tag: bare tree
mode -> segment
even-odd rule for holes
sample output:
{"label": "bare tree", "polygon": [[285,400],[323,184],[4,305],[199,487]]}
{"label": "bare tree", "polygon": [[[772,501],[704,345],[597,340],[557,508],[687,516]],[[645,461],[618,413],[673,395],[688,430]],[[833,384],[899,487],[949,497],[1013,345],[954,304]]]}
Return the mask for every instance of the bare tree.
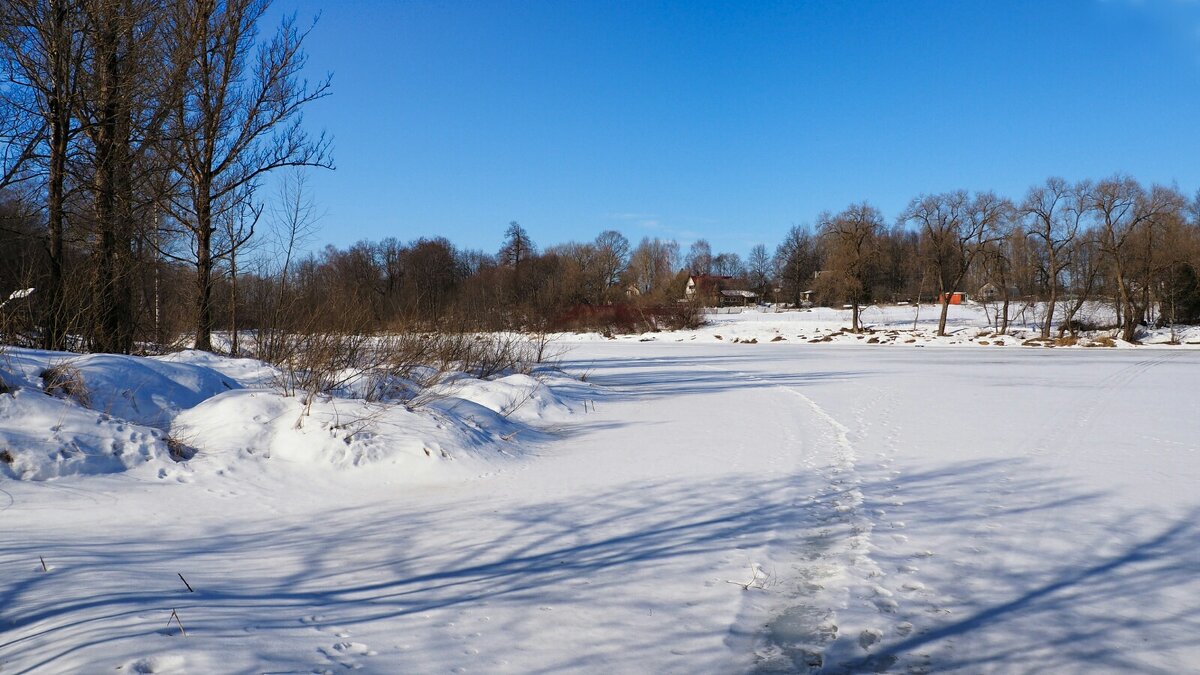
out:
{"label": "bare tree", "polygon": [[710,243],[705,239],[699,239],[692,243],[690,247],[684,263],[690,273],[701,275],[707,275],[713,273],[713,256]]}
{"label": "bare tree", "polygon": [[[171,159],[183,189],[182,199],[174,201],[175,218],[188,229],[192,242],[192,261],[196,270],[195,305],[195,349],[211,350],[213,269],[222,254],[213,249],[217,224],[226,213],[237,213],[243,196],[250,193],[263,175],[284,167],[310,166],[333,168],[326,136],[310,137],[301,126],[303,106],[330,94],[330,77],[311,85],[299,76],[307,61],[301,45],[310,31],[297,28],[294,17],[285,19],[272,38],[255,50],[258,23],[269,6],[269,0],[201,0],[184,4],[189,32],[185,88],[173,110],[172,121],[175,143]],[[254,234],[250,231],[242,238],[227,243],[236,249]]]}
{"label": "bare tree", "polygon": [[161,171],[163,124],[180,92],[182,32],[186,30],[163,0],[81,0],[83,55],[76,111],[87,139],[81,178],[91,194],[93,231],[91,244],[92,312],[89,340],[95,351],[127,352],[132,349],[137,319],[133,293],[133,281],[137,260],[134,244],[140,228],[153,221],[148,210],[162,198],[156,191],[164,184],[153,176]]}
{"label": "bare tree", "polygon": [[618,286],[623,275],[629,264],[631,252],[630,244],[627,238],[619,232],[611,229],[598,234],[594,242],[596,256],[597,272],[603,284],[603,295],[608,296],[614,288]]}
{"label": "bare tree", "polygon": [[265,224],[266,240],[254,262],[257,277],[262,279],[254,311],[257,318],[253,338],[257,357],[272,362],[282,359],[289,345],[287,333],[298,325],[298,309],[292,282],[302,250],[310,243],[322,214],[318,209],[307,186],[307,177],[302,167],[285,172],[277,187],[277,193],[264,210],[266,217],[260,221]]}
{"label": "bare tree", "polygon": [[768,297],[772,280],[773,268],[773,261],[764,244],[756,244],[751,250],[746,269],[751,289],[764,299]]}
{"label": "bare tree", "polygon": [[1048,179],[1044,185],[1032,187],[1019,207],[1019,213],[1025,220],[1025,233],[1037,242],[1043,254],[1042,272],[1047,282],[1048,294],[1045,317],[1041,327],[1041,338],[1049,338],[1063,273],[1071,263],[1070,256],[1074,240],[1082,228],[1089,209],[1087,195],[1090,185],[1085,182],[1074,186],[1068,184],[1063,178],[1053,177]]}
{"label": "bare tree", "polygon": [[257,224],[263,212],[263,207],[255,204],[250,194],[236,200],[241,207],[235,211],[227,210],[220,214],[222,240],[217,245],[219,250],[216,258],[226,258],[228,264],[229,288],[229,324],[231,336],[230,347],[230,356],[238,357],[240,351],[239,292],[239,263],[243,247],[252,239]]}
{"label": "bare tree", "polygon": [[774,258],[774,264],[777,276],[780,280],[786,300],[797,306],[801,303],[805,292],[810,290],[814,275],[821,268],[821,261],[816,239],[807,226],[793,226],[777,248]]}
{"label": "bare tree", "polygon": [[878,238],[884,227],[882,214],[875,208],[864,202],[849,207],[835,216],[825,214],[819,219],[818,231],[826,251],[826,263],[838,291],[850,300],[852,308],[851,332],[860,333],[860,305],[868,296],[870,288],[870,278],[878,257]]}
{"label": "bare tree", "polygon": [[976,258],[984,249],[984,244],[996,236],[995,226],[1012,205],[990,192],[978,193],[972,198],[963,190],[935,195],[923,195],[914,199],[901,217],[902,221],[915,223],[922,231],[926,254],[938,277],[941,308],[937,335],[944,335],[952,292],[957,292]]}
{"label": "bare tree", "polygon": [[523,290],[521,276],[523,268],[528,261],[536,252],[536,248],[527,231],[516,221],[511,221],[505,232],[505,238],[497,257],[500,263],[511,270],[510,300],[514,302],[520,302],[523,298]]}
{"label": "bare tree", "polygon": [[1136,244],[1139,235],[1165,211],[1172,208],[1182,209],[1177,192],[1156,186],[1149,193],[1135,180],[1126,176],[1115,176],[1098,183],[1091,192],[1089,201],[1097,216],[1100,249],[1110,263],[1117,294],[1117,305],[1123,340],[1135,341],[1138,323],[1144,318],[1145,306],[1139,310],[1135,303],[1134,271],[1138,263],[1139,250]]}
{"label": "bare tree", "polygon": [[26,165],[38,155],[45,165],[46,233],[47,275],[41,295],[45,318],[42,334],[43,348],[62,349],[65,330],[63,320],[68,311],[63,305],[64,283],[67,166],[72,142],[79,129],[75,114],[82,70],[84,42],[80,37],[85,17],[80,0],[10,0],[0,4],[0,49],[11,87],[4,103],[8,109],[6,128],[0,130],[7,139],[5,162],[0,167],[0,187],[23,175]]}
{"label": "bare tree", "polygon": [[679,257],[679,245],[675,241],[644,237],[632,253],[631,260],[627,273],[631,283],[636,287],[641,296],[648,297],[664,292],[673,279]]}
{"label": "bare tree", "polygon": [[737,253],[727,252],[721,252],[712,258],[712,273],[720,276],[737,277],[745,277],[746,269],[740,257]]}

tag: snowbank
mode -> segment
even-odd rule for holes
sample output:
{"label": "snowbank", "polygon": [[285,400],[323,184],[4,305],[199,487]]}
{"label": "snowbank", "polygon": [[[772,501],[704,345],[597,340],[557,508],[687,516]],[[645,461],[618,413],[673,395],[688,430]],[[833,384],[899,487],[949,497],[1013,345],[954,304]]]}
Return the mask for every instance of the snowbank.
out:
{"label": "snowbank", "polygon": [[369,465],[384,469],[401,482],[476,473],[523,454],[543,433],[535,428],[574,414],[567,395],[558,391],[586,385],[560,375],[511,375],[491,381],[455,373],[413,399],[407,389],[403,400],[367,401],[354,386],[335,396],[289,397],[267,386],[278,379],[277,369],[254,359],[232,359],[193,350],[156,358],[100,354],[83,356],[35,350],[11,349],[0,364],[0,379],[9,393],[0,394],[0,470],[6,476],[29,480],[45,480],[69,475],[120,472],[148,462],[187,459],[178,469],[223,474],[250,466],[344,470]]}
{"label": "snowbank", "polygon": [[25,480],[45,480],[68,475],[111,473],[124,471],[168,457],[168,449],[160,430],[135,424],[83,407],[72,401],[52,397],[27,386],[20,386],[9,393],[0,395],[0,476]]}

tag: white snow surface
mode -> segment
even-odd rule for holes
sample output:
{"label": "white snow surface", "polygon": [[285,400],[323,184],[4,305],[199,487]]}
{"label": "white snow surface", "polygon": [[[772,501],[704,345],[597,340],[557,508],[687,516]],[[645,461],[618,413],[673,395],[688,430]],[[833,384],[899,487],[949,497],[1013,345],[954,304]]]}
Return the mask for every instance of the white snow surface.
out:
{"label": "white snow surface", "polygon": [[[1022,347],[1025,337],[995,340],[964,307],[949,338],[879,320],[869,337],[838,334],[844,312],[722,315],[704,329],[621,338],[567,337],[564,369],[587,382],[547,373],[480,381],[458,375],[420,408],[318,396],[310,408],[265,388],[265,366],[192,353],[166,360],[78,358],[96,400],[136,401],[105,411],[39,392],[38,371],[69,356],[11,349],[0,360],[10,394],[0,394],[0,444],[33,473],[0,462],[0,672],[312,673],[356,669],[371,673],[531,673],[930,672],[1181,673],[1200,663],[1200,399],[1200,351],[1186,345],[1105,349]],[[167,458],[163,435],[199,450],[187,463]],[[53,455],[72,443],[84,450],[74,461]],[[116,414],[158,414],[138,426]],[[125,375],[150,378],[139,389],[121,380]],[[892,329],[901,338],[865,344]]]}

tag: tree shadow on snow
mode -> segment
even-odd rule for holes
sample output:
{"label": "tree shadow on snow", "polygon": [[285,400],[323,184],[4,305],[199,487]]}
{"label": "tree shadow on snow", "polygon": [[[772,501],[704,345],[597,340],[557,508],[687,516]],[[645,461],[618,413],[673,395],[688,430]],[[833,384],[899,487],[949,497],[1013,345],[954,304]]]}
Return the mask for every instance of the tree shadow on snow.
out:
{"label": "tree shadow on snow", "polygon": [[[143,646],[158,633],[171,609],[178,609],[193,636],[232,637],[246,630],[263,632],[385,621],[401,634],[418,630],[427,612],[492,604],[518,607],[571,606],[586,586],[587,597],[605,599],[605,617],[615,620],[639,609],[639,593],[627,586],[668,570],[678,578],[713,580],[712,555],[737,548],[769,547],[777,558],[805,559],[804,542],[795,535],[822,523],[829,511],[804,499],[826,486],[813,474],[799,474],[785,479],[731,478],[719,481],[652,481],[533,504],[519,499],[482,504],[471,498],[429,505],[417,500],[276,519],[260,516],[228,523],[201,517],[194,532],[131,524],[70,541],[50,531],[26,533],[0,550],[0,660],[35,671],[114,639]],[[920,580],[945,596],[909,606],[924,613],[912,635],[889,635],[868,653],[826,662],[826,672],[884,671],[892,660],[932,653],[934,670],[1080,672],[1094,669],[1153,672],[1156,655],[1195,646],[1200,625],[1200,509],[1165,518],[1104,507],[1106,496],[1053,481],[1026,461],[967,462],[894,476],[863,469],[861,512],[885,510],[911,534],[942,533],[958,542],[937,555],[962,558],[942,567],[928,566]],[[580,638],[582,653],[546,667],[547,671],[583,667],[636,650],[638,644]],[[1030,523],[1030,516],[1049,523],[1072,518],[1074,538],[1023,551],[1029,533],[1005,530],[1013,523]],[[514,660],[539,639],[537,620],[517,612],[487,628],[504,634]],[[873,558],[886,570],[911,559],[911,551],[889,542],[881,521],[875,526]],[[638,637],[667,647],[693,637],[684,622],[673,622],[664,634]],[[456,653],[438,653],[429,670],[455,665]],[[980,546],[1009,554],[971,557],[974,536]],[[37,557],[44,554],[54,567],[49,574],[37,570]],[[197,591],[189,594],[174,574],[182,571]],[[773,591],[785,603],[786,582]],[[968,582],[987,583],[977,593]]]}

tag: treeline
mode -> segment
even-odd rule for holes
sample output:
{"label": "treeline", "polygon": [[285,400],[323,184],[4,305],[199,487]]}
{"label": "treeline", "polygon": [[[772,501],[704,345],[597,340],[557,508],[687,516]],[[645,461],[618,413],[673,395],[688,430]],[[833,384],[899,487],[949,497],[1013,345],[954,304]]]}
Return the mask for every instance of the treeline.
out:
{"label": "treeline", "polygon": [[1049,337],[1055,324],[1061,333],[1087,327],[1078,317],[1089,302],[1107,303],[1124,340],[1135,340],[1140,324],[1200,322],[1200,193],[1190,200],[1175,187],[1145,186],[1132,178],[1120,175],[1102,180],[1073,183],[1055,177],[1030,188],[1018,202],[986,192],[972,194],[962,191],[917,196],[889,229],[879,211],[863,202],[836,214],[821,214],[814,235],[793,231],[794,250],[810,249],[815,261],[792,277],[791,293],[799,289],[798,282],[814,267],[820,267],[812,284],[827,298],[841,298],[852,304],[854,329],[858,328],[858,308],[865,303],[899,299],[941,298],[939,334],[944,334],[949,295],[957,291],[995,302],[997,329],[1006,331],[1015,305],[1038,309],[1041,337]]}
{"label": "treeline", "polygon": [[[1075,183],[1052,177],[1018,198],[961,191],[917,196],[891,224],[866,201],[791,229],[777,246],[757,245],[743,258],[696,240],[686,251],[670,239],[645,238],[635,244],[613,229],[590,240],[539,247],[516,221],[498,232],[499,250],[462,249],[443,238],[389,239],[308,253],[318,210],[304,188],[304,170],[332,166],[329,141],[302,128],[302,108],[329,93],[331,82],[303,80],[305,29],[289,18],[267,35],[259,31],[268,0],[5,0],[0,6],[0,303],[0,330],[4,342],[119,353],[186,342],[200,349],[252,347],[262,356],[279,355],[293,335],[333,332],[601,329],[640,330],[696,323],[696,302],[682,302],[691,273],[729,277],[728,286],[756,292],[762,301],[799,306],[809,301],[851,304],[855,331],[861,305],[881,302],[946,300],[957,291],[993,301],[1000,331],[1021,308],[1037,310],[1042,334],[1082,327],[1081,310],[1092,302],[1106,303],[1127,340],[1145,323],[1200,321],[1200,197],[1122,176]],[[279,191],[265,195],[264,177],[282,171]],[[213,335],[229,332],[233,339],[214,345]]]}

